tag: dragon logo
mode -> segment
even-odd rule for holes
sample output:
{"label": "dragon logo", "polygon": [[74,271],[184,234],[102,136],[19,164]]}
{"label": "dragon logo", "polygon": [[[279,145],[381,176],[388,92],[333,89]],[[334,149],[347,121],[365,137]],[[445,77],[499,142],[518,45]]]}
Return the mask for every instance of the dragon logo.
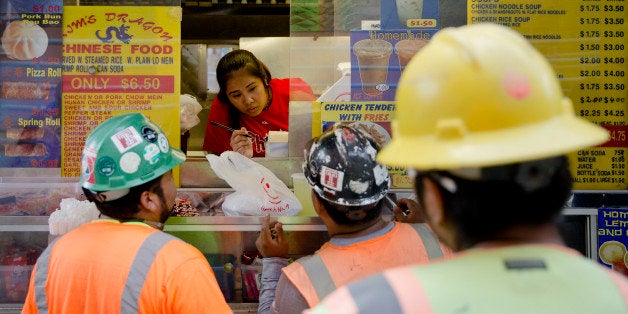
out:
{"label": "dragon logo", "polygon": [[126,44],[129,44],[130,40],[133,36],[126,33],[126,32],[130,27],[123,24],[119,27],[111,26],[107,27],[105,31],[106,36],[104,37],[100,35],[100,30],[95,31],[95,36],[100,39],[104,43],[109,43],[113,42],[113,38],[114,34],[117,39]]}

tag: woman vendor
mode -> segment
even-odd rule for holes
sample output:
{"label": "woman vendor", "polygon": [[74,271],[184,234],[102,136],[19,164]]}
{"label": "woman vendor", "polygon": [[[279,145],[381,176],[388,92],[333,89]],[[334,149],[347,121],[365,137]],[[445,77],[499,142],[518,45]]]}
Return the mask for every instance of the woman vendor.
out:
{"label": "woman vendor", "polygon": [[[247,157],[265,157],[265,141],[269,131],[289,131],[289,100],[314,100],[315,96],[310,86],[301,79],[289,78],[282,79],[272,78],[271,73],[264,63],[247,50],[237,49],[228,53],[219,60],[216,70],[219,91],[211,106],[204,139],[203,149],[214,154],[219,154],[228,150],[236,151]],[[220,127],[216,123],[231,127],[233,131]]]}

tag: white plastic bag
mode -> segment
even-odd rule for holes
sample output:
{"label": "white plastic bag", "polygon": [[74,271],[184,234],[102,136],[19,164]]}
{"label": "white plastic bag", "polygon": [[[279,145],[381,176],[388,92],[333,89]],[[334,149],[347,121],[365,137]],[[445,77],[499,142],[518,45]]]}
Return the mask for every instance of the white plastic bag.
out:
{"label": "white plastic bag", "polygon": [[74,198],[65,198],[61,200],[59,208],[50,214],[48,221],[49,225],[50,235],[56,236],[64,234],[86,223],[99,218],[100,213],[93,202],[85,200],[78,200]]}
{"label": "white plastic bag", "polygon": [[202,107],[195,97],[188,94],[180,95],[180,124],[181,134],[189,130],[200,122],[200,118],[196,115],[202,110]]}
{"label": "white plastic bag", "polygon": [[206,157],[217,176],[225,180],[236,192],[227,195],[222,205],[222,209],[226,216],[263,216],[269,213],[273,216],[295,216],[302,210],[302,205],[291,190],[268,169],[252,160],[236,152],[230,151],[225,151],[220,156],[209,154]]}

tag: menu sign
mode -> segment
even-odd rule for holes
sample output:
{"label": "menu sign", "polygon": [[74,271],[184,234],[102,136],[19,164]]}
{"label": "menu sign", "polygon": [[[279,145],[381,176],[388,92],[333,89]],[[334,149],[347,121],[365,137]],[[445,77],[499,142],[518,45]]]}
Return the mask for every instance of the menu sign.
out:
{"label": "menu sign", "polygon": [[602,208],[598,210],[598,227],[597,231],[598,241],[598,262],[616,271],[628,276],[628,252],[626,248],[628,244],[628,209],[624,208]]}
{"label": "menu sign", "polygon": [[437,29],[403,30],[394,30],[350,31],[351,55],[351,101],[393,101],[395,96],[397,84],[403,71],[413,56],[425,46],[437,31]]}
{"label": "menu sign", "polygon": [[598,0],[550,1],[530,0],[471,0],[467,2],[467,23],[480,23],[487,22],[505,25],[519,32],[549,59],[560,81],[564,92],[572,101],[576,114],[606,128],[610,135],[610,140],[599,147],[579,151],[571,156],[571,165],[574,176],[574,188],[603,190],[626,189],[628,185],[626,173],[626,154],[628,143],[626,73],[628,69],[626,53],[626,6],[624,1]]}
{"label": "menu sign", "polygon": [[[320,120],[312,122],[318,123],[318,129],[313,131],[313,135],[317,136],[323,131],[331,127],[335,123],[339,122],[348,124],[363,131],[368,134],[382,147],[386,145],[391,139],[391,127],[390,125],[395,113],[395,101],[384,101],[382,102],[314,102],[314,106],[320,107]],[[388,171],[391,177],[392,188],[410,188],[412,185],[412,181],[408,176],[405,168],[388,166]]]}
{"label": "menu sign", "polygon": [[439,4],[439,0],[395,0],[393,1],[381,1],[381,15],[380,17],[382,29],[424,28],[439,28],[438,22],[440,17]]}
{"label": "menu sign", "polygon": [[0,5],[0,29],[2,33],[0,55],[0,168],[56,168],[60,167],[61,125],[60,119],[61,79],[61,41],[62,1],[3,1]]}
{"label": "menu sign", "polygon": [[82,149],[87,135],[101,122],[115,115],[130,112],[142,112],[161,127],[167,135],[171,145],[179,147],[180,34],[181,7],[158,7],[134,6],[80,7],[66,7],[63,23],[63,106],[62,175],[75,177],[80,175]]}

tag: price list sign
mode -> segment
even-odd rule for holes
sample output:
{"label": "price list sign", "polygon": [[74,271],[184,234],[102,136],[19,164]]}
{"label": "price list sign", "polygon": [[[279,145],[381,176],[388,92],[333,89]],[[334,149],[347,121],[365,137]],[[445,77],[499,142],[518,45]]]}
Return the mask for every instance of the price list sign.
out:
{"label": "price list sign", "polygon": [[104,120],[116,115],[131,112],[141,112],[161,126],[173,146],[179,146],[180,34],[181,8],[161,6],[123,6],[91,7],[66,6],[63,21],[63,41],[62,154],[63,158],[61,168],[63,176],[76,177],[80,175],[82,149],[86,138],[93,129]]}
{"label": "price list sign", "polygon": [[610,135],[610,141],[598,147],[582,150],[570,156],[575,189],[608,190],[623,190],[628,187],[626,171],[626,156],[628,144],[626,73],[628,69],[626,51],[627,40],[626,11],[626,4],[624,0],[523,1],[501,0],[467,0],[467,13],[468,23],[480,23],[487,22],[505,25],[519,32],[542,53],[548,58],[560,81],[564,93],[573,103],[576,114],[606,128]]}
{"label": "price list sign", "polygon": [[[336,123],[342,123],[350,125],[363,131],[368,134],[382,147],[386,145],[391,139],[391,122],[395,114],[396,106],[395,101],[383,101],[381,102],[313,102],[313,110],[320,113],[320,120],[313,119],[312,132],[314,136],[318,136],[324,131],[330,128]],[[387,169],[391,178],[391,187],[396,188],[412,188],[412,179],[409,177],[405,168],[388,166]]]}
{"label": "price list sign", "polygon": [[61,1],[11,1],[0,1],[0,31],[2,35],[1,41],[0,60],[0,168],[26,168],[31,169],[56,168],[60,166],[61,127],[60,123],[61,81],[61,27],[63,6]]}

